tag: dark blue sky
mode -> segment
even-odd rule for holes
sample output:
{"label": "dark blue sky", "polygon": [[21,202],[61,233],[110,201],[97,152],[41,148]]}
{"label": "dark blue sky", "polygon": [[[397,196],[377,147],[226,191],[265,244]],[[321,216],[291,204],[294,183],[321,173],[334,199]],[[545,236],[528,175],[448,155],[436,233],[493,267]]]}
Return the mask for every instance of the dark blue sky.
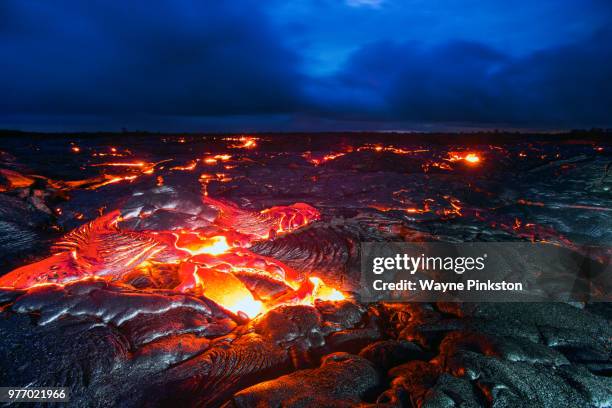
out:
{"label": "dark blue sky", "polygon": [[268,1],[96,0],[1,0],[0,5],[0,128],[54,131],[140,129],[166,131],[448,130],[485,128],[556,129],[612,126],[612,2],[608,0],[276,0]]}

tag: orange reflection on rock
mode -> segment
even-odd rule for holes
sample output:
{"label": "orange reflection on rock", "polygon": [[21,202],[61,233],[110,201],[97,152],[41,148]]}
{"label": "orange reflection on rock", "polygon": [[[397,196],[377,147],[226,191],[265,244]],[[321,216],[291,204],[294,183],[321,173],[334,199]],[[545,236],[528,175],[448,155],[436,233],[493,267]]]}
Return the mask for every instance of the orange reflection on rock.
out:
{"label": "orange reflection on rock", "polygon": [[276,233],[289,232],[304,226],[320,218],[319,212],[313,207],[304,203],[296,203],[290,206],[278,206],[263,210],[259,213],[273,220],[274,229]]}
{"label": "orange reflection on rock", "polygon": [[22,174],[18,172],[7,169],[0,169],[0,185],[0,191],[7,191],[18,188],[24,188],[28,187],[34,183],[35,179],[31,177]]}

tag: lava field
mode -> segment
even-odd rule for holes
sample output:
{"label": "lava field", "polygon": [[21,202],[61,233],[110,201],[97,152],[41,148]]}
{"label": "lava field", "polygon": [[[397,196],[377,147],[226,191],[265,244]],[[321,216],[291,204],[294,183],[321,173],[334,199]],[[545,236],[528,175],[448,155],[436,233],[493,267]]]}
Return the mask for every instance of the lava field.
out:
{"label": "lava field", "polygon": [[418,135],[337,133],[282,135],[143,135],[125,134],[57,135],[6,134],[0,139],[0,384],[8,386],[70,387],[70,406],[323,407],[612,407],[612,308],[609,303],[364,303],[359,300],[361,242],[542,242],[579,253],[596,254],[597,262],[610,262],[612,238],[612,145],[603,138],[566,135]]}

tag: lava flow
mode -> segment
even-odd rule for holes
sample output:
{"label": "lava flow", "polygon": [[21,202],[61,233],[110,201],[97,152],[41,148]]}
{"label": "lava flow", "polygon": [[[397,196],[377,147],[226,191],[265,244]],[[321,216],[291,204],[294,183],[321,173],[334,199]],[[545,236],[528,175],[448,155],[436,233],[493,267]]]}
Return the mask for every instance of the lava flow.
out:
{"label": "lava flow", "polygon": [[[518,143],[503,143],[493,134],[483,143],[462,137],[368,134],[224,136],[174,135],[29,138],[19,133],[0,149],[0,270],[0,362],[0,383],[33,387],[61,386],[70,389],[71,406],[189,406],[212,407],[309,406],[427,406],[450,402],[467,406],[504,405],[600,406],[608,390],[610,327],[600,303],[568,302],[576,288],[588,288],[590,299],[609,301],[610,280],[597,272],[610,263],[612,167],[608,143],[566,144],[547,134],[543,142],[522,135]],[[559,274],[545,290],[555,302],[367,302],[361,295],[361,246],[363,242],[394,243],[410,242],[428,249],[430,243],[539,243],[566,255],[546,259]],[[507,266],[489,268],[491,281],[515,276]],[[584,277],[562,269],[561,260],[588,268]],[[541,268],[538,259],[514,258],[519,268]],[[545,283],[541,273],[524,283]],[[544,384],[542,392],[525,384]],[[571,290],[559,289],[566,280]]]}
{"label": "lava flow", "polygon": [[16,269],[0,278],[0,286],[24,289],[46,284],[63,284],[77,280],[96,278],[128,284],[140,273],[152,274],[151,269],[174,270],[179,283],[168,289],[202,295],[235,314],[253,317],[274,306],[287,303],[296,304],[312,303],[315,299],[338,300],[345,298],[341,292],[326,286],[320,278],[302,275],[281,262],[252,252],[248,249],[254,242],[294,231],[319,218],[319,213],[315,208],[303,203],[270,208],[257,212],[246,211],[233,205],[204,196],[202,203],[218,211],[212,226],[203,230],[134,231],[121,228],[120,224],[127,220],[116,210],[70,232],[54,245],[54,255],[41,261]]}
{"label": "lava flow", "polygon": [[478,154],[474,153],[470,153],[452,152],[452,151],[448,153],[448,158],[444,160],[446,160],[452,162],[459,161],[463,161],[469,164],[475,164],[480,163],[481,159]]}

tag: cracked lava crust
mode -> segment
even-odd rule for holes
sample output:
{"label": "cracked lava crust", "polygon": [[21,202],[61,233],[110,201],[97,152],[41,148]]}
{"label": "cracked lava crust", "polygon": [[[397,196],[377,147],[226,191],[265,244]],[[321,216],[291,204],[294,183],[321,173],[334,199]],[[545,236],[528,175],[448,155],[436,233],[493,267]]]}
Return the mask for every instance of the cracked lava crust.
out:
{"label": "cracked lava crust", "polygon": [[530,240],[544,242],[609,262],[612,237],[611,146],[600,140],[579,142],[553,137],[482,143],[478,140],[409,138],[402,144],[396,135],[333,135],[275,136],[146,136],[123,138],[111,135],[49,138],[30,136],[0,138],[0,385],[70,387],[71,406],[340,407],[612,406],[612,307],[607,303],[362,303],[358,299],[360,242],[398,241],[485,242]]}

